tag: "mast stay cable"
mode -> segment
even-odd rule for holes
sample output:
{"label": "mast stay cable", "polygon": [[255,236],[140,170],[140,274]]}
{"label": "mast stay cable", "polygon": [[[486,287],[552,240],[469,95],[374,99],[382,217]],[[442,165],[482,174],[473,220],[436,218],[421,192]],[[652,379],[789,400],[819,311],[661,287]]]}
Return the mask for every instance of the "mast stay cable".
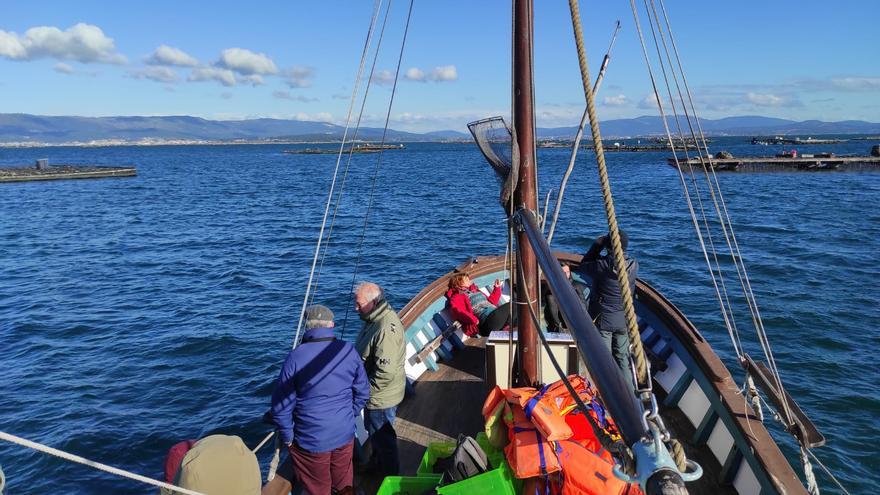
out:
{"label": "mast stay cable", "polygon": [[[700,190],[688,151],[688,144],[681,127],[663,57],[660,51],[660,42],[663,47],[690,135],[698,152],[698,157],[719,224],[732,260],[763,352],[768,362],[775,385],[781,394],[785,394],[781,378],[758,307],[747,271],[717,176],[714,169],[705,136],[684,71],[664,1],[660,0],[660,5],[663,16],[662,22],[654,0],[643,0],[650,24],[660,66],[662,70],[686,160],[700,208],[715,263],[714,267],[710,264],[703,244],[704,256],[711,274],[717,269],[733,326],[733,332],[728,328],[741,365],[745,362],[738,330],[733,319],[733,310],[723,280],[722,270],[711,234],[711,228],[703,208]],[[819,491],[809,458],[814,458],[838,486],[843,487],[815,456],[806,444],[797,438],[800,448],[800,457],[803,467],[808,490],[813,495],[818,495]],[[679,174],[683,174],[662,107],[662,102],[655,87],[655,94],[666,128],[667,136]],[[787,400],[781,402],[787,424],[792,416]],[[753,403],[759,414],[761,397],[754,391]],[[664,23],[672,46],[672,55],[664,33]],[[751,375],[746,377],[750,392],[753,388]],[[681,176],[685,196],[689,196],[687,185]],[[652,70],[645,50],[646,63],[650,74]],[[695,215],[691,208],[691,214],[699,237]],[[774,416],[782,422],[780,415],[774,411]],[[634,14],[638,23],[635,7],[631,1]],[[679,74],[683,82],[680,86],[678,78]]]}
{"label": "mast stay cable", "polygon": [[360,83],[366,63],[366,59],[382,0],[376,0],[374,8],[361,57],[358,73],[355,82],[346,120],[346,124],[330,188],[328,192],[327,200],[320,230],[314,253],[309,276],[292,346],[293,349],[298,345],[306,309],[309,299],[312,282],[314,278],[316,266],[322,243],[324,232],[342,157],[354,107]]}
{"label": "mast stay cable", "polygon": [[345,336],[345,327],[350,309],[352,305],[351,302],[358,272],[360,265],[360,261],[366,236],[369,216],[373,206],[375,193],[380,171],[382,158],[386,141],[389,124],[399,78],[399,74],[409,29],[413,8],[414,0],[410,0],[402,39],[395,72],[393,84],[384,123],[384,127],[373,176],[371,182],[371,186],[360,239],[358,246],[349,294],[349,302],[346,306],[346,311],[341,334]]}
{"label": "mast stay cable", "polygon": [[[552,244],[553,237],[562,205],[565,189],[570,176],[573,170],[583,134],[585,126],[589,117],[588,110],[589,109],[585,108],[579,124],[577,132],[573,143],[568,166],[561,181],[555,203],[552,222],[547,237],[547,243]],[[610,56],[618,33],[620,29],[620,21],[618,20],[608,49],[605,55],[592,90],[594,96],[597,94],[610,60]]]}
{"label": "mast stay cable", "polygon": [[311,300],[310,298],[309,305],[313,304],[315,296],[317,292],[318,283],[329,249],[335,223],[343,195],[354,153],[354,143],[358,138],[362,119],[372,83],[375,70],[377,63],[392,2],[393,1],[389,0],[384,15],[383,22],[377,42],[370,70],[361,104],[353,137],[350,141],[351,145],[348,152],[348,157],[335,203],[328,234],[324,245],[320,263],[313,286]]}

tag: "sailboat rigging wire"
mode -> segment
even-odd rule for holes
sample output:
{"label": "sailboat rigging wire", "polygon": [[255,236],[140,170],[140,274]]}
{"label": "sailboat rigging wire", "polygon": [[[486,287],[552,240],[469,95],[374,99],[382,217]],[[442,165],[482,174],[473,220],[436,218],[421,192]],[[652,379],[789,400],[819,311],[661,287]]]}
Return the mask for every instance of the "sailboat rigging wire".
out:
{"label": "sailboat rigging wire", "polygon": [[312,281],[314,277],[317,261],[319,255],[328,214],[346,140],[353,110],[357,97],[360,81],[365,67],[367,55],[375,24],[381,5],[381,0],[376,0],[373,13],[363,49],[358,72],[355,82],[349,107],[343,137],[337,159],[333,177],[329,191],[321,226],[313,258],[300,313],[292,346],[294,349],[298,344],[306,309],[309,299]]}
{"label": "sailboat rigging wire", "polygon": [[615,267],[623,301],[630,342],[635,359],[637,378],[640,388],[647,389],[651,387],[651,379],[649,375],[647,361],[641,341],[628,279],[620,237],[602,143],[590,80],[580,21],[578,0],[569,0],[571,19],[574,32],[584,94],[586,98],[592,135],[604,205],[608,224]]}
{"label": "sailboat rigging wire", "polygon": [[666,116],[657,86],[640,23],[638,11],[634,0],[630,0],[634,21],[654,94],[666,133],[668,142],[671,149],[685,197],[686,204],[707,266],[708,267],[714,290],[720,306],[721,314],[737,355],[741,355],[736,337],[726,310],[724,300],[722,296],[710,262],[707,250],[690,195],[689,189],[679,162],[674,146]]}
{"label": "sailboat rigging wire", "polygon": [[[778,390],[784,392],[784,388],[762,320],[742,256],[735,238],[734,230],[722,195],[721,188],[713,167],[707,165],[700,152],[700,159],[720,225],[723,233],[743,291],[755,328],[762,349],[770,367]],[[701,141],[698,141],[678,80],[675,76],[675,70],[663,32],[661,20],[657,11],[655,1],[651,0],[652,9],[676,85],[693,141],[700,151],[700,142],[705,150],[707,159],[710,157],[706,141],[686,79],[677,48],[675,44],[670,21],[663,0],[661,0],[661,7],[665,22],[681,77],[687,91],[688,101],[700,132]],[[783,409],[788,418],[792,417],[788,404],[784,402]],[[716,262],[720,274],[721,268],[716,257]],[[723,216],[719,204],[719,198],[723,208]],[[687,157],[687,147],[685,143],[685,151]],[[731,244],[731,238],[736,249]],[[711,178],[708,170],[711,169]],[[647,11],[647,0],[645,6]],[[710,228],[707,222],[706,227]],[[722,288],[724,286],[722,278]],[[648,13],[650,20],[650,11]],[[718,198],[716,198],[716,189]]]}
{"label": "sailboat rigging wire", "polygon": [[383,22],[377,42],[370,70],[360,108],[355,128],[354,134],[351,140],[346,164],[337,196],[335,202],[334,209],[329,229],[322,253],[321,260],[316,276],[312,291],[312,297],[309,303],[310,305],[314,303],[314,298],[317,292],[318,283],[330,245],[331,240],[339,208],[342,200],[345,187],[354,152],[354,143],[358,137],[365,107],[372,84],[373,77],[377,63],[392,2],[392,0],[389,0],[386,9]]}
{"label": "sailboat rigging wire", "polygon": [[[565,188],[575,165],[577,155],[585,126],[589,115],[588,110],[585,106],[573,144],[570,156],[569,164],[565,172],[561,181],[553,212],[553,218],[547,238],[548,245],[551,245],[563,199]],[[610,55],[620,28],[620,22],[618,19],[608,50],[605,55],[598,75],[592,89],[594,96],[596,95],[603,79],[608,65],[610,62]],[[547,214],[545,206],[545,219]]]}
{"label": "sailboat rigging wire", "polygon": [[353,293],[360,264],[361,257],[366,236],[369,217],[374,201],[375,192],[381,166],[381,161],[386,141],[390,118],[399,78],[399,74],[401,66],[413,9],[414,0],[410,0],[394,78],[385,119],[384,128],[378,153],[372,181],[360,239],[358,246],[352,278],[348,304],[346,304],[346,310],[341,333],[344,337],[348,315],[352,304]]}
{"label": "sailboat rigging wire", "polygon": [[[643,0],[663,79],[665,84],[678,134],[684,153],[690,172],[689,176],[693,185],[699,210],[714,263],[710,270],[716,270],[721,289],[720,293],[723,297],[733,334],[736,340],[735,349],[738,359],[742,362],[743,357],[741,353],[742,346],[734,313],[727,289],[709,221],[703,204],[702,195],[691,161],[687,142],[680,121],[677,107],[672,93],[672,89],[658,40],[658,30],[668,59],[669,54],[663,34],[658,21],[658,29],[655,30],[654,20],[648,7],[647,0]],[[676,74],[670,60],[670,69],[687,121],[690,126],[690,117],[685,106]],[[705,168],[705,161],[699,152],[699,159]],[[674,144],[670,144],[673,153],[675,153]],[[660,101],[659,94],[656,99]]]}
{"label": "sailboat rigging wire", "polygon": [[204,495],[203,493],[187,489],[117,468],[57,449],[4,432],[0,430],[0,439],[15,444],[57,457],[72,462],[84,465],[90,467],[125,478],[163,488],[179,493],[190,495]]}

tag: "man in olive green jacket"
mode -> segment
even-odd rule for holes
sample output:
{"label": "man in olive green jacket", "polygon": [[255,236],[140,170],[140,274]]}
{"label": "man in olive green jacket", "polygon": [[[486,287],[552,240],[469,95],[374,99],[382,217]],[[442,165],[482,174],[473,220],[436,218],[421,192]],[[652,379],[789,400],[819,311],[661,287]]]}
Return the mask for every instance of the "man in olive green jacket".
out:
{"label": "man in olive green jacket", "polygon": [[405,330],[398,316],[385,299],[383,290],[376,284],[369,282],[361,282],[355,290],[355,308],[365,324],[354,346],[364,360],[364,365],[370,384],[370,397],[364,409],[364,419],[365,427],[370,436],[373,450],[373,462],[377,463],[384,476],[397,475],[399,471],[399,460],[397,446],[397,436],[393,426],[395,420],[397,407],[403,399],[406,385],[406,377],[404,368],[405,350]]}

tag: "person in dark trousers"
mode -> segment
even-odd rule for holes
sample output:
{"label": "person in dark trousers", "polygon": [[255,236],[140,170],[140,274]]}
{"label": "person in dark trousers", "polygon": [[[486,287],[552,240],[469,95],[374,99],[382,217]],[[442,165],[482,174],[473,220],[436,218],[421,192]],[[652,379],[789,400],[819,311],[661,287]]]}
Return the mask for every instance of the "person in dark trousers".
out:
{"label": "person in dark trousers", "polygon": [[396,476],[399,472],[399,462],[396,432],[394,426],[397,408],[404,396],[406,384],[404,364],[405,354],[405,330],[398,316],[385,299],[383,290],[376,284],[362,281],[355,290],[355,308],[364,322],[364,326],[355,343],[355,348],[363,360],[370,386],[370,398],[364,410],[365,427],[370,436],[373,456],[369,464],[377,466],[383,476]]}
{"label": "person in dark trousers", "polygon": [[[592,279],[589,301],[589,313],[594,319],[602,339],[624,376],[627,383],[632,383],[631,372],[629,364],[629,339],[625,317],[623,300],[611,249],[610,235],[597,238],[581,261],[580,269]],[[635,287],[638,270],[638,260],[625,255],[628,244],[628,236],[623,230],[619,230],[621,245],[624,253],[630,291],[635,298]],[[601,256],[603,249],[607,254]]]}
{"label": "person in dark trousers", "polygon": [[[559,306],[557,298],[552,292],[546,281],[542,281],[541,287],[542,289],[542,300],[544,303],[544,316],[548,332],[559,332],[566,328]],[[570,267],[565,264],[561,264],[561,269],[572,285],[581,302],[585,304],[585,298],[583,290],[580,284],[572,280],[571,271]]]}
{"label": "person in dark trousers", "polygon": [[502,283],[500,279],[495,280],[492,291],[487,297],[472,281],[467,272],[460,272],[451,276],[448,282],[448,289],[445,295],[447,300],[446,307],[450,312],[452,319],[460,323],[465,334],[471,337],[479,335],[484,337],[490,335],[494,331],[501,330],[510,323],[510,313],[509,303],[499,305],[502,294]]}
{"label": "person in dark trousers", "polygon": [[296,479],[308,494],[323,495],[351,487],[353,483],[352,457],[355,433],[355,419],[369,398],[370,386],[361,358],[351,344],[334,337],[333,312],[320,304],[307,307],[305,318],[305,333],[300,344],[289,353],[276,383],[272,398],[270,417],[277,428],[281,439],[287,446],[294,468]]}

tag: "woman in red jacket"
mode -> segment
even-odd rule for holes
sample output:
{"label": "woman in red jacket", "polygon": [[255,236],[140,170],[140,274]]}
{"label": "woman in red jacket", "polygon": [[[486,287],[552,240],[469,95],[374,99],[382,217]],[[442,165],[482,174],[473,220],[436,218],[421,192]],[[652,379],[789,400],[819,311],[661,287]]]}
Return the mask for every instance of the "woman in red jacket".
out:
{"label": "woman in red jacket", "polygon": [[508,304],[498,306],[501,297],[502,283],[499,279],[495,280],[492,292],[487,298],[472,281],[467,273],[457,273],[450,277],[446,294],[447,302],[446,306],[449,310],[453,319],[461,324],[465,333],[472,337],[478,335],[487,336],[493,331],[500,330],[508,324],[509,314]]}

